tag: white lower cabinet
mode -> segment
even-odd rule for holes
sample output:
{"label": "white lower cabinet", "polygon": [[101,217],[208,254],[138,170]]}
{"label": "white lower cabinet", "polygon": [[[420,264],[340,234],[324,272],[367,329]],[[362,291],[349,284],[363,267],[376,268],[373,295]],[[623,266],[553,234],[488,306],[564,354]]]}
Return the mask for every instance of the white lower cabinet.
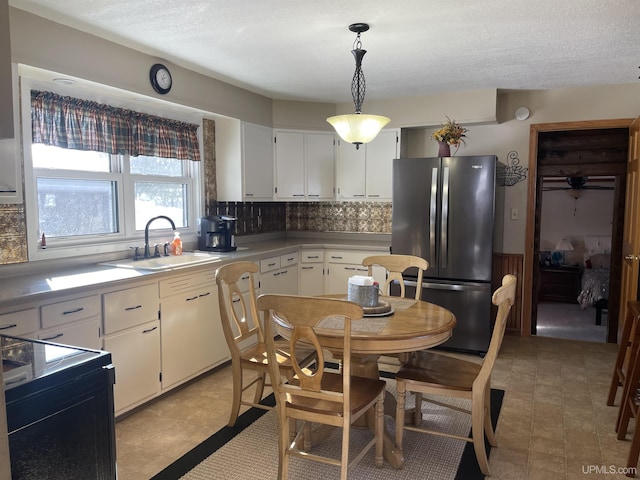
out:
{"label": "white lower cabinet", "polygon": [[112,354],[112,362],[115,368],[115,376],[116,382],[114,388],[115,414],[117,415],[154,397],[160,393],[160,373],[161,369],[160,348],[160,327],[158,319],[105,337],[103,349]]}
{"label": "white lower cabinet", "polygon": [[303,250],[301,254],[300,269],[300,277],[299,294],[305,296],[318,296],[324,294],[324,250]]}
{"label": "white lower cabinet", "polygon": [[26,308],[26,309],[8,312],[6,313],[0,314],[0,334],[12,336],[33,337],[35,332],[39,329],[39,314],[37,308]]}
{"label": "white lower cabinet", "polygon": [[292,253],[269,258],[261,260],[260,265],[260,293],[279,294],[287,294],[294,295],[298,294],[298,274],[299,252],[292,252]]}
{"label": "white lower cabinet", "polygon": [[[348,280],[351,276],[358,275],[368,275],[368,268],[362,265],[362,260],[366,257],[371,255],[380,254],[380,252],[342,251],[330,250],[326,252],[327,272],[325,279],[324,294],[347,294],[348,288]],[[385,279],[386,271],[381,267],[374,267],[373,272],[373,278],[382,285]]]}
{"label": "white lower cabinet", "polygon": [[42,331],[38,333],[38,339],[66,345],[94,349],[101,349],[102,343],[100,337],[100,316],[95,316],[86,321],[76,323]]}
{"label": "white lower cabinet", "polygon": [[100,306],[100,298],[98,294],[75,298],[71,298],[53,303],[45,304],[40,306],[40,321],[42,330],[38,332],[38,338],[44,340],[67,345],[95,349],[100,349],[102,344],[100,330],[101,325]]}
{"label": "white lower cabinet", "polygon": [[184,382],[205,371],[229,359],[230,355],[222,329],[215,278],[215,269],[160,282],[160,294],[165,296],[160,300],[161,326],[162,389],[166,390]]}
{"label": "white lower cabinet", "polygon": [[143,284],[133,284],[124,289],[109,292],[102,294],[104,321],[103,349],[110,352],[115,370],[116,383],[114,387],[115,413],[119,414],[145,402],[160,393],[160,374],[161,370],[160,347],[160,325],[158,319],[159,303],[157,282]]}

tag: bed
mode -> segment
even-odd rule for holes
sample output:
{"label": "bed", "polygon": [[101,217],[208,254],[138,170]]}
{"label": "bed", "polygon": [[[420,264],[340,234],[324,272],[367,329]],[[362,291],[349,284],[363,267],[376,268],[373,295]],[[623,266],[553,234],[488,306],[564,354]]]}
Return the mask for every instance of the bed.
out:
{"label": "bed", "polygon": [[593,305],[596,311],[596,317],[595,321],[596,325],[601,325],[602,311],[608,308],[610,265],[611,237],[605,236],[589,236],[585,238],[584,270],[581,279],[581,290],[578,298],[578,302],[583,309]]}

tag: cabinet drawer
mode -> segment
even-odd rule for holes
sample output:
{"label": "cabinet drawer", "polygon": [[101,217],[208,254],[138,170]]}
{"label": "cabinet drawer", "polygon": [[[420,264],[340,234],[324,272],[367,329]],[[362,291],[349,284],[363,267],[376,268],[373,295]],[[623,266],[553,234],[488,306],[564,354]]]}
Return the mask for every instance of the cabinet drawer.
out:
{"label": "cabinet drawer", "polygon": [[39,327],[39,318],[38,311],[35,307],[28,309],[7,313],[0,315],[0,334],[18,336],[24,335],[28,333],[35,332]]}
{"label": "cabinet drawer", "polygon": [[48,328],[99,315],[100,313],[100,300],[98,295],[94,295],[53,304],[41,306],[41,320],[42,328]]}
{"label": "cabinet drawer", "polygon": [[104,333],[108,334],[134,326],[149,322],[158,318],[159,303],[158,296],[158,289],[156,284],[139,286],[125,290],[109,293],[103,295],[104,315]]}
{"label": "cabinet drawer", "polygon": [[199,285],[206,284],[215,284],[215,275],[216,269],[207,269],[188,275],[182,275],[159,281],[159,289],[160,297],[162,298],[184,292],[190,290]]}
{"label": "cabinet drawer", "polygon": [[293,252],[288,254],[282,255],[280,257],[280,267],[283,268],[293,265],[297,264],[299,261],[299,253],[297,252]]}
{"label": "cabinet drawer", "polygon": [[101,345],[99,329],[100,329],[100,320],[97,315],[89,321],[40,332],[38,336],[39,339],[72,346],[94,349],[100,349]]}
{"label": "cabinet drawer", "polygon": [[263,273],[279,269],[280,265],[281,257],[270,257],[260,261],[260,272]]}
{"label": "cabinet drawer", "polygon": [[301,263],[320,263],[324,262],[325,253],[324,250],[305,250],[301,252]]}
{"label": "cabinet drawer", "polygon": [[328,251],[326,260],[330,263],[338,263],[357,264],[361,264],[363,259],[371,254],[368,253],[355,251]]}

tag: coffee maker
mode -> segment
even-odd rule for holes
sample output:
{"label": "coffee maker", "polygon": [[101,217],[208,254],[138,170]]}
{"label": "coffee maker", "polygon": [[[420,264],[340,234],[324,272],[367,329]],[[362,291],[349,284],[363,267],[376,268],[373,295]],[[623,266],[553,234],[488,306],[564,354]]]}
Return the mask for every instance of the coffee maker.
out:
{"label": "coffee maker", "polygon": [[197,225],[198,249],[202,251],[213,251],[224,252],[235,251],[236,249],[234,232],[236,227],[237,218],[224,215],[214,215],[200,218]]}

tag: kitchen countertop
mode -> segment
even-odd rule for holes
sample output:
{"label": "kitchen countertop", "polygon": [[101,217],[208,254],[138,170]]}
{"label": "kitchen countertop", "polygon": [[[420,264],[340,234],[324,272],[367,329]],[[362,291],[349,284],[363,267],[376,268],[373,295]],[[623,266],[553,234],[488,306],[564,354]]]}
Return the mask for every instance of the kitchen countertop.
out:
{"label": "kitchen countertop", "polygon": [[0,282],[0,308],[11,305],[44,299],[63,294],[82,293],[82,291],[134,280],[156,280],[183,270],[212,267],[210,265],[221,264],[241,260],[255,261],[270,255],[281,255],[303,248],[367,249],[378,250],[382,253],[389,253],[390,236],[382,234],[328,234],[320,232],[300,232],[294,235],[282,236],[268,235],[254,240],[247,237],[237,237],[238,246],[247,248],[225,253],[211,252],[213,260],[192,265],[175,266],[160,271],[113,267],[98,264],[101,260],[83,265],[65,265],[65,260],[56,261],[57,266],[50,266],[45,272],[37,271],[37,262],[24,266],[25,274],[4,275]]}

